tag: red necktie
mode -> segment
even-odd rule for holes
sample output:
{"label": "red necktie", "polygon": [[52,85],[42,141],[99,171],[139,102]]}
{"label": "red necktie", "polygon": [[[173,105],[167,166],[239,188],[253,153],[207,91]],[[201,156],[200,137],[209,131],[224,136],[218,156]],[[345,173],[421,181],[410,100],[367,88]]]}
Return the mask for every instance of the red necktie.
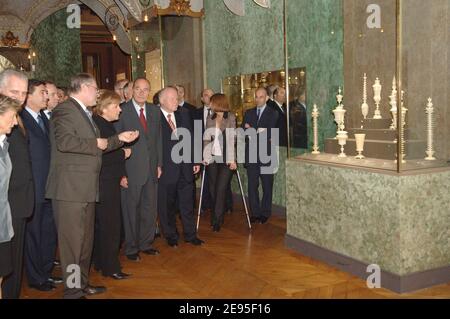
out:
{"label": "red necktie", "polygon": [[147,132],[148,134],[148,128],[146,119],[144,113],[144,109],[142,106],[140,109],[140,122],[146,134]]}
{"label": "red necktie", "polygon": [[175,125],[171,119],[171,114],[169,114],[167,115],[167,119],[169,126],[170,126],[172,131],[175,131],[176,129]]}

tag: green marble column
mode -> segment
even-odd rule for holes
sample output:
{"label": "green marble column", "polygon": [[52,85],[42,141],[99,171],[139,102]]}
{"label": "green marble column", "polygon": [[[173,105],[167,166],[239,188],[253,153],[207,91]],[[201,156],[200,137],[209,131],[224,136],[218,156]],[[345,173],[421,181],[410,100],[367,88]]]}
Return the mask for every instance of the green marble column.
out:
{"label": "green marble column", "polygon": [[69,29],[66,24],[67,14],[64,8],[48,17],[40,23],[33,33],[31,39],[31,49],[36,52],[36,57],[35,61],[36,69],[33,75],[36,78],[44,80],[50,80],[54,82],[59,86],[69,86],[70,81],[70,77],[82,71],[80,29]]}

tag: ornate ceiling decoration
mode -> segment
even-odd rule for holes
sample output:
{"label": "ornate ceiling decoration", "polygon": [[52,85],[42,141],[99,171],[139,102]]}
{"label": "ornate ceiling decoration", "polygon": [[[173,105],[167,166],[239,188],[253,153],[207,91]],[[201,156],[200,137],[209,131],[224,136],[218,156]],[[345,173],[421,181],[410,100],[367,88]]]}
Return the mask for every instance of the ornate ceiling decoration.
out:
{"label": "ornate ceiling decoration", "polygon": [[[186,16],[197,18],[203,17],[204,13],[203,0],[154,0],[154,5],[150,8],[150,12],[152,16],[163,16],[167,15]],[[140,1],[146,1],[142,0]]]}
{"label": "ornate ceiling decoration", "polygon": [[10,47],[14,47],[18,46],[19,42],[19,38],[16,36],[10,31],[7,31],[5,35],[1,37],[1,42],[3,46]]}

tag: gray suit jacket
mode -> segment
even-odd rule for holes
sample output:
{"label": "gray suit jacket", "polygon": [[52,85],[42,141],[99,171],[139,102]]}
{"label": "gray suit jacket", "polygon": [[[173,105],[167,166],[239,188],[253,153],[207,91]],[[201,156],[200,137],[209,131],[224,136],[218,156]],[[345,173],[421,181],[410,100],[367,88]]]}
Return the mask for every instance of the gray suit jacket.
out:
{"label": "gray suit jacket", "polygon": [[[46,195],[47,198],[72,202],[91,203],[96,201],[98,197],[99,174],[101,169],[102,151],[97,148],[97,138],[100,137],[98,128],[92,123],[82,108],[74,99],[70,98],[56,107],[52,113],[50,124],[51,160],[49,175],[47,180]],[[105,152],[119,148],[124,144],[119,141],[117,134],[108,139],[108,148]]]}
{"label": "gray suit jacket", "polygon": [[8,193],[9,181],[12,169],[12,166],[10,158],[8,154],[8,144],[5,140],[5,145],[3,149],[0,146],[0,243],[10,241],[14,234],[12,224],[12,220],[10,206],[8,200]]}
{"label": "gray suit jacket", "polygon": [[140,121],[132,100],[121,105],[122,111],[119,121],[115,123],[115,127],[118,133],[131,130],[139,130],[140,135],[138,139],[129,145],[132,151],[131,156],[126,162],[126,170],[129,184],[141,186],[145,184],[149,178],[155,183],[158,181],[157,176],[157,166],[162,167],[162,138],[160,116],[160,112],[159,108],[152,104],[146,103],[146,116],[148,133],[145,133]]}

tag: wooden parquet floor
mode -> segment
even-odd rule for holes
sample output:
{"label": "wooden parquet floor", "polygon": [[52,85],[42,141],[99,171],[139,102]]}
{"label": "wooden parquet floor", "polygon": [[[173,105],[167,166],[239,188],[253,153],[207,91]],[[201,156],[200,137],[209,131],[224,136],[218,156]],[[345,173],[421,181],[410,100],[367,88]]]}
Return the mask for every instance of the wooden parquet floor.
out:
{"label": "wooden parquet floor", "polygon": [[[155,247],[162,251],[159,256],[140,255],[143,259],[139,262],[130,262],[122,255],[121,260],[124,272],[133,274],[130,279],[118,281],[104,277],[91,269],[90,282],[94,285],[103,285],[108,288],[107,292],[90,298],[126,299],[130,298],[143,299],[151,298],[174,299],[218,298],[235,299],[252,298],[339,299],[355,299],[366,298],[370,299],[399,298],[450,298],[450,284],[443,285],[409,294],[399,295],[384,289],[369,289],[363,280],[330,267],[325,264],[300,255],[284,246],[284,239],[286,228],[286,219],[273,216],[266,225],[256,225],[250,234],[243,210],[239,209],[226,217],[224,226],[219,233],[213,233],[209,226],[209,216],[202,216],[199,235],[206,243],[200,248],[181,242],[177,249],[171,248],[160,238],[155,241]],[[22,298],[62,298],[62,288],[46,293],[30,289],[24,282]]]}

